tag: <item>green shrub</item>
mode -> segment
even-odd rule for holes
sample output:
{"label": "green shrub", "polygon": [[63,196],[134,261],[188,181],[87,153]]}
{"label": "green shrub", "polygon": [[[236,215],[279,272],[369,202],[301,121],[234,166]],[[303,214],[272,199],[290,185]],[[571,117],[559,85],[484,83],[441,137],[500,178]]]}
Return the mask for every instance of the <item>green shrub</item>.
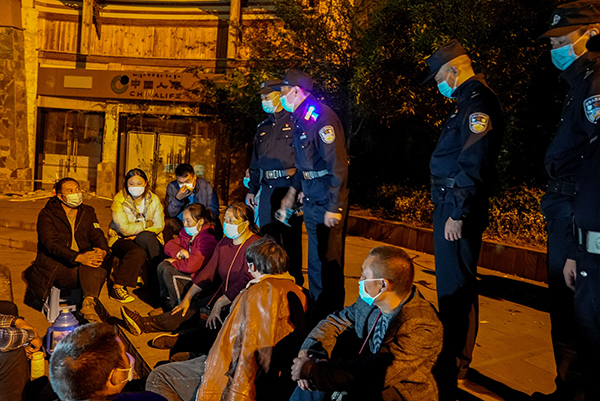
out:
{"label": "green shrub", "polygon": [[[485,237],[496,241],[525,246],[545,247],[547,238],[544,219],[540,209],[540,201],[544,192],[540,189],[523,186],[518,186],[504,191],[491,198],[490,202],[489,225],[484,234]],[[372,203],[373,208],[369,213],[385,219],[389,219],[420,227],[432,228],[433,212],[433,204],[430,199],[430,191],[427,187],[415,188],[409,188],[397,185],[382,185],[377,191]]]}

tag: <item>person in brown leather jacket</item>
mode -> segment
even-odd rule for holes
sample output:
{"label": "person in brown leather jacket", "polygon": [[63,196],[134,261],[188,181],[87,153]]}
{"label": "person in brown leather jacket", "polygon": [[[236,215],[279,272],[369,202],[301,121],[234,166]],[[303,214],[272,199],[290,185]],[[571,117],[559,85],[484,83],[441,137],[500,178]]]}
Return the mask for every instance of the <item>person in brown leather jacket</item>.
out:
{"label": "person in brown leather jacket", "polygon": [[287,400],[297,385],[291,379],[289,367],[307,333],[304,316],[307,306],[307,299],[301,288],[295,284],[294,279],[287,271],[289,259],[284,249],[272,239],[262,238],[248,247],[245,256],[249,271],[253,278],[234,300],[230,313],[225,321],[209,354],[187,361],[170,363],[156,368],[148,377],[146,389],[162,395],[171,401],[182,400],[261,400]]}

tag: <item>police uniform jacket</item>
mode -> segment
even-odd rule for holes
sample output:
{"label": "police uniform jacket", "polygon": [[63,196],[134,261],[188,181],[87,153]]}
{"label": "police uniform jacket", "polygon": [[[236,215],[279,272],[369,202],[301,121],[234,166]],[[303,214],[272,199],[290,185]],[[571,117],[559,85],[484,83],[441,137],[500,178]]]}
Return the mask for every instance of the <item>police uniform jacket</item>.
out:
{"label": "police uniform jacket", "polygon": [[599,64],[600,54],[588,52],[580,57],[568,68],[561,74],[561,78],[565,80],[570,87],[564,103],[559,124],[554,138],[547,149],[545,160],[545,166],[550,177],[555,179],[575,182],[582,159],[590,139],[596,128],[596,120],[600,115],[600,62]]}
{"label": "police uniform jacket", "polygon": [[294,149],[291,147],[295,125],[291,114],[284,110],[277,113],[269,114],[267,119],[266,119],[258,125],[256,135],[254,141],[254,146],[250,171],[249,193],[253,194],[257,194],[261,184],[267,184],[276,187],[290,187],[290,182],[288,176],[271,180],[265,180],[260,171],[279,170],[286,170],[295,167],[295,162]]}
{"label": "police uniform jacket", "polygon": [[487,85],[482,75],[478,74],[463,82],[454,92],[458,103],[444,125],[436,148],[431,157],[430,166],[432,177],[432,199],[434,203],[444,203],[450,205],[450,217],[456,221],[476,211],[487,213],[487,200],[495,170],[495,165],[504,128],[504,122],[502,108],[495,94]]}
{"label": "police uniform jacket", "polygon": [[[327,211],[334,213],[345,213],[348,201],[347,179],[348,175],[348,159],[344,133],[342,125],[338,117],[332,109],[316,100],[311,94],[304,101],[292,114],[296,119],[296,127],[293,140],[293,146],[295,150],[297,173],[294,177],[293,184],[295,188],[304,192],[305,197],[312,201],[324,203]],[[302,172],[324,172],[328,172],[324,176],[312,179],[304,179]]]}

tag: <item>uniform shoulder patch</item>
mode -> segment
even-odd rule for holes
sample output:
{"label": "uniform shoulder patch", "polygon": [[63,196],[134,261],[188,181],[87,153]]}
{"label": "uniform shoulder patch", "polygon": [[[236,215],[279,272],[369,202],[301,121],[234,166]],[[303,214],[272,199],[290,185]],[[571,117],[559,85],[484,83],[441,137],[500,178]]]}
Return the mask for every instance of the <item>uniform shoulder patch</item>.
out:
{"label": "uniform shoulder patch", "polygon": [[486,113],[472,113],[469,117],[469,127],[471,131],[476,134],[480,134],[485,132],[488,126],[490,118]]}
{"label": "uniform shoulder patch", "polygon": [[335,132],[333,126],[329,125],[326,125],[319,130],[319,135],[322,141],[326,144],[330,144],[334,142],[335,140]]}
{"label": "uniform shoulder patch", "polygon": [[586,117],[591,123],[595,123],[600,116],[600,95],[595,95],[585,99],[583,104]]}
{"label": "uniform shoulder patch", "polygon": [[93,223],[94,228],[100,229],[101,227],[99,223]]}

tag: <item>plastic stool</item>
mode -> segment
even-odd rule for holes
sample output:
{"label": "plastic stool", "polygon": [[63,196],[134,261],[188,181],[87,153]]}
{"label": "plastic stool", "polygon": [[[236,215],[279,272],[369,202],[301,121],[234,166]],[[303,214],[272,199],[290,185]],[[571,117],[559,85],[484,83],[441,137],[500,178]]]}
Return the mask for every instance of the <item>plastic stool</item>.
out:
{"label": "plastic stool", "polygon": [[70,296],[61,298],[61,290],[54,286],[51,289],[49,296],[44,303],[43,309],[47,317],[48,322],[53,323],[60,313],[61,309],[67,309],[71,312],[75,312],[77,308],[78,299],[81,298],[81,290],[72,290]]}

